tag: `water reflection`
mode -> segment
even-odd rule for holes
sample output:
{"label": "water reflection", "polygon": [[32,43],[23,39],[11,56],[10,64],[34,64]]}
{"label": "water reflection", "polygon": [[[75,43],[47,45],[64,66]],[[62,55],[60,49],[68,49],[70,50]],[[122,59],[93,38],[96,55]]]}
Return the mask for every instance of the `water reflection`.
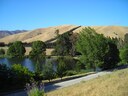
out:
{"label": "water reflection", "polygon": [[10,59],[6,58],[0,58],[0,64],[5,64],[9,67],[11,67],[11,65],[16,64],[21,64],[21,65],[26,67],[27,68],[31,71],[34,72],[34,71],[38,71],[41,70],[39,71],[43,70],[43,64],[45,64],[46,62],[46,65],[48,61],[51,61],[53,65],[53,68],[56,72],[56,63],[53,59],[53,58],[48,59],[39,61],[38,62],[30,59],[28,58],[19,59],[17,58]]}
{"label": "water reflection", "polygon": [[1,58],[0,60],[0,64],[6,64],[6,66],[10,67],[11,66],[9,60],[10,59],[5,58]]}
{"label": "water reflection", "polygon": [[23,66],[27,67],[30,71],[34,71],[35,70],[33,65],[35,64],[32,62],[33,61],[27,58],[25,58],[22,63]]}
{"label": "water reflection", "polygon": [[11,59],[5,58],[0,58],[0,64],[5,64],[9,67],[11,67],[11,65],[16,64],[20,64],[26,67],[31,71],[32,71],[36,70],[34,68],[34,62],[28,58],[21,59],[15,58]]}
{"label": "water reflection", "polygon": [[5,58],[0,58],[0,64],[5,64],[9,67],[11,67],[11,65],[16,64],[21,64],[23,66],[27,67],[29,70],[34,72],[35,71],[39,71],[43,70],[43,66],[45,63],[46,65],[49,60],[51,63],[52,63],[54,71],[56,71],[56,63],[54,59],[52,58],[44,60],[39,60],[38,62],[30,59],[28,58],[21,58],[23,59],[15,58],[11,59]]}

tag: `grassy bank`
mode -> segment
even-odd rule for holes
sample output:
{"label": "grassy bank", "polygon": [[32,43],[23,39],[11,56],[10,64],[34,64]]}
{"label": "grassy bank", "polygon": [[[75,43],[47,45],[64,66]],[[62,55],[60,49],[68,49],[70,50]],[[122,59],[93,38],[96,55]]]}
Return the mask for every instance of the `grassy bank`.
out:
{"label": "grassy bank", "polygon": [[113,73],[105,76],[99,77],[95,79],[88,81],[84,82],[84,81],[79,84],[76,84],[76,85],[61,89],[47,93],[47,96],[128,96],[128,69],[124,69],[122,70],[116,71]]}
{"label": "grassy bank", "polygon": [[75,75],[69,76],[64,76],[62,79],[58,78],[52,79],[49,83],[49,80],[43,80],[43,83],[47,83],[45,84],[50,83],[56,83],[64,81],[71,80],[77,78],[78,78],[89,75],[94,74],[96,73],[94,72],[88,72],[84,73],[79,73]]}

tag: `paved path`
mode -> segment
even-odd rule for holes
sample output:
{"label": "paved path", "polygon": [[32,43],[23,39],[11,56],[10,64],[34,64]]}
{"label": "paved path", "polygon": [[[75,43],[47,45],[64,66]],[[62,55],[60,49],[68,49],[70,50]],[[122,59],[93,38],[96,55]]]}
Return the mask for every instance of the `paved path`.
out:
{"label": "paved path", "polygon": [[[106,74],[110,74],[112,72],[98,72],[100,73],[93,74],[86,76],[78,78],[75,79],[62,82],[49,85],[45,86],[45,90],[46,92],[58,89],[70,86],[74,84],[81,83],[79,82],[85,81],[98,77]],[[5,96],[27,96],[27,93],[24,91],[20,91],[22,92],[18,92],[7,95]]]}

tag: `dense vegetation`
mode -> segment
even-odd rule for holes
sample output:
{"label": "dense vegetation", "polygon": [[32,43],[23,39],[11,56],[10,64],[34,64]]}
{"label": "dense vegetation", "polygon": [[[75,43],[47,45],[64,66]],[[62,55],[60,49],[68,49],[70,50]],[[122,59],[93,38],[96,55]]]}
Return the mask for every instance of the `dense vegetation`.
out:
{"label": "dense vegetation", "polygon": [[33,76],[33,73],[29,71],[26,67],[23,67],[23,66],[19,64],[15,64],[10,67],[12,68],[10,68],[3,64],[0,64],[0,86],[3,86],[1,87],[0,87],[0,91],[18,88],[22,88],[28,81],[29,83],[32,78]]}
{"label": "dense vegetation", "polygon": [[5,54],[5,50],[4,49],[0,49],[0,57],[3,57]]}
{"label": "dense vegetation", "polygon": [[78,52],[80,52],[82,54],[80,58],[80,61],[85,64],[86,68],[93,68],[95,71],[97,67],[98,67],[102,69],[107,69],[114,68],[116,66],[119,61],[119,50],[117,48],[116,44],[109,38],[104,37],[102,34],[99,34],[95,32],[95,30],[89,27],[90,28],[85,28],[80,32],[77,42],[76,47]]}
{"label": "dense vegetation", "polygon": [[54,52],[53,50],[52,55],[63,56],[72,55],[70,56],[75,56],[75,43],[77,39],[77,34],[72,34],[74,33],[70,32],[65,33],[62,35],[59,34],[59,31],[56,32],[57,38],[56,36],[57,40],[55,44],[56,46],[54,48]]}
{"label": "dense vegetation", "polygon": [[38,59],[44,56],[45,56],[46,46],[44,42],[40,41],[34,41],[32,44],[32,49],[29,54],[29,57],[37,60]]}
{"label": "dense vegetation", "polygon": [[42,69],[42,65],[45,61],[45,59],[46,53],[45,55],[46,48],[46,44],[44,42],[37,40],[39,41],[36,41],[32,42],[32,49],[29,54],[29,58],[35,61],[36,63],[35,74],[36,74],[35,78],[38,80],[40,77],[40,75],[42,72],[41,73]]}
{"label": "dense vegetation", "polygon": [[121,63],[124,64],[128,64],[128,44],[126,44],[120,51],[120,57],[122,61]]}
{"label": "dense vegetation", "polygon": [[7,55],[11,57],[11,58],[14,57],[23,57],[26,51],[24,45],[23,47],[23,43],[21,41],[17,41],[11,44],[10,45],[7,51]]}
{"label": "dense vegetation", "polygon": [[43,68],[44,70],[42,72],[43,76],[45,80],[49,80],[50,83],[50,79],[51,81],[54,77],[55,79],[55,71],[53,70],[53,66],[51,62],[52,61],[48,61],[44,66]]}

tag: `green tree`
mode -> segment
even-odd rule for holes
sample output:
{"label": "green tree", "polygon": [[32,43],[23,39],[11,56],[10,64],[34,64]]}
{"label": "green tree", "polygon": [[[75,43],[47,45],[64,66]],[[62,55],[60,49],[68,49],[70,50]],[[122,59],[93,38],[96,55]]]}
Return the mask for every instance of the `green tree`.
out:
{"label": "green tree", "polygon": [[84,64],[79,61],[77,61],[75,65],[75,70],[78,72],[82,71],[81,70],[81,69],[85,69],[85,68]]}
{"label": "green tree", "polygon": [[72,33],[69,38],[70,38],[71,47],[70,50],[70,54],[71,56],[75,56],[76,52],[76,48],[75,45],[78,37],[78,33]]}
{"label": "green tree", "polygon": [[16,41],[12,43],[9,47],[7,51],[7,54],[11,57],[23,57],[26,51],[24,45],[23,47],[23,43],[20,41]]}
{"label": "green tree", "polygon": [[35,65],[36,67],[35,74],[36,74],[35,78],[38,79],[40,78],[40,75],[42,71],[42,67],[43,65],[41,64],[45,62],[45,56],[46,46],[44,42],[42,41],[37,40],[39,41],[34,41],[32,44],[32,50],[30,51],[29,56],[32,60],[35,60],[33,61],[37,64]]}
{"label": "green tree", "polygon": [[43,69],[43,73],[44,79],[45,79],[49,80],[49,83],[51,79],[55,78],[54,77],[54,72],[53,67],[51,61],[49,61],[44,65]]}
{"label": "green tree", "polygon": [[[115,59],[116,60],[114,57],[116,55],[118,56],[116,57],[119,57],[118,53],[117,53],[112,56],[112,54],[115,52],[112,50],[116,49],[117,50],[116,53],[118,50],[115,44],[114,46],[114,43],[110,43],[109,39],[104,37],[102,34],[95,33],[97,32],[93,29],[89,27],[88,28],[84,28],[80,33],[77,41],[76,47],[78,52],[80,52],[82,54],[80,58],[80,61],[86,65],[86,68],[93,68],[95,71],[97,67],[100,67],[104,69],[103,65],[104,66],[106,66],[106,64],[107,64],[109,63],[105,61],[109,61],[110,63],[109,57],[113,57],[113,58],[110,59],[113,60]],[[118,62],[117,61],[112,63],[111,61],[111,65],[112,64],[116,65],[114,64]],[[105,67],[105,69],[110,68],[107,66],[107,68]]]}
{"label": "green tree", "polygon": [[39,61],[38,59],[37,59],[35,67],[35,73],[37,76],[41,76],[40,75],[42,71],[42,65]]}
{"label": "green tree", "polygon": [[71,54],[70,53],[70,51],[72,47],[72,43],[70,41],[70,34],[71,33],[67,32],[61,35],[60,36],[59,31],[56,32],[57,36],[56,44],[54,45],[56,45],[53,52],[53,55],[59,55],[63,56]]}
{"label": "green tree", "polygon": [[5,50],[4,49],[0,49],[0,55],[5,55]]}
{"label": "green tree", "polygon": [[122,63],[127,64],[128,64],[128,44],[126,44],[120,51],[120,56]]}
{"label": "green tree", "polygon": [[33,79],[33,73],[29,71],[26,67],[24,67],[20,64],[14,64],[10,67],[8,67],[4,64],[0,64],[0,86],[3,86],[1,87],[0,88],[0,90],[4,90],[2,89],[7,90],[9,90],[13,88],[11,87],[15,88],[19,88],[20,86],[20,88],[25,86],[25,84],[29,82],[31,79],[32,77]]}
{"label": "green tree", "polygon": [[56,74],[57,72],[58,78],[59,76],[62,80],[63,75],[64,77],[66,73],[66,66],[64,61],[63,58],[58,58],[57,70]]}
{"label": "green tree", "polygon": [[13,77],[15,77],[13,79],[15,80],[11,81],[16,84],[17,86],[17,84],[21,85],[25,85],[27,82],[31,82],[30,81],[33,77],[32,71],[31,73],[26,67],[25,67],[20,64],[13,64],[11,68],[11,69],[13,73]]}
{"label": "green tree", "polygon": [[100,67],[103,69],[108,69],[116,67],[118,62],[120,61],[119,53],[119,49],[118,49],[116,44],[115,41],[112,41],[114,40],[109,38],[108,41],[109,49],[104,58],[104,64]]}
{"label": "green tree", "polygon": [[32,44],[32,49],[29,54],[29,57],[32,58],[33,58],[37,60],[39,58],[43,58],[41,57],[45,56],[46,46],[44,42],[37,40],[39,41],[34,41]]}
{"label": "green tree", "polygon": [[60,35],[59,32],[59,30],[56,30],[55,33],[57,35],[56,38],[57,39],[55,43],[54,51],[51,53],[54,55],[64,56],[68,55],[75,56],[75,54],[76,50],[75,45],[78,35],[77,33],[72,34],[74,33],[72,31],[68,31]]}

